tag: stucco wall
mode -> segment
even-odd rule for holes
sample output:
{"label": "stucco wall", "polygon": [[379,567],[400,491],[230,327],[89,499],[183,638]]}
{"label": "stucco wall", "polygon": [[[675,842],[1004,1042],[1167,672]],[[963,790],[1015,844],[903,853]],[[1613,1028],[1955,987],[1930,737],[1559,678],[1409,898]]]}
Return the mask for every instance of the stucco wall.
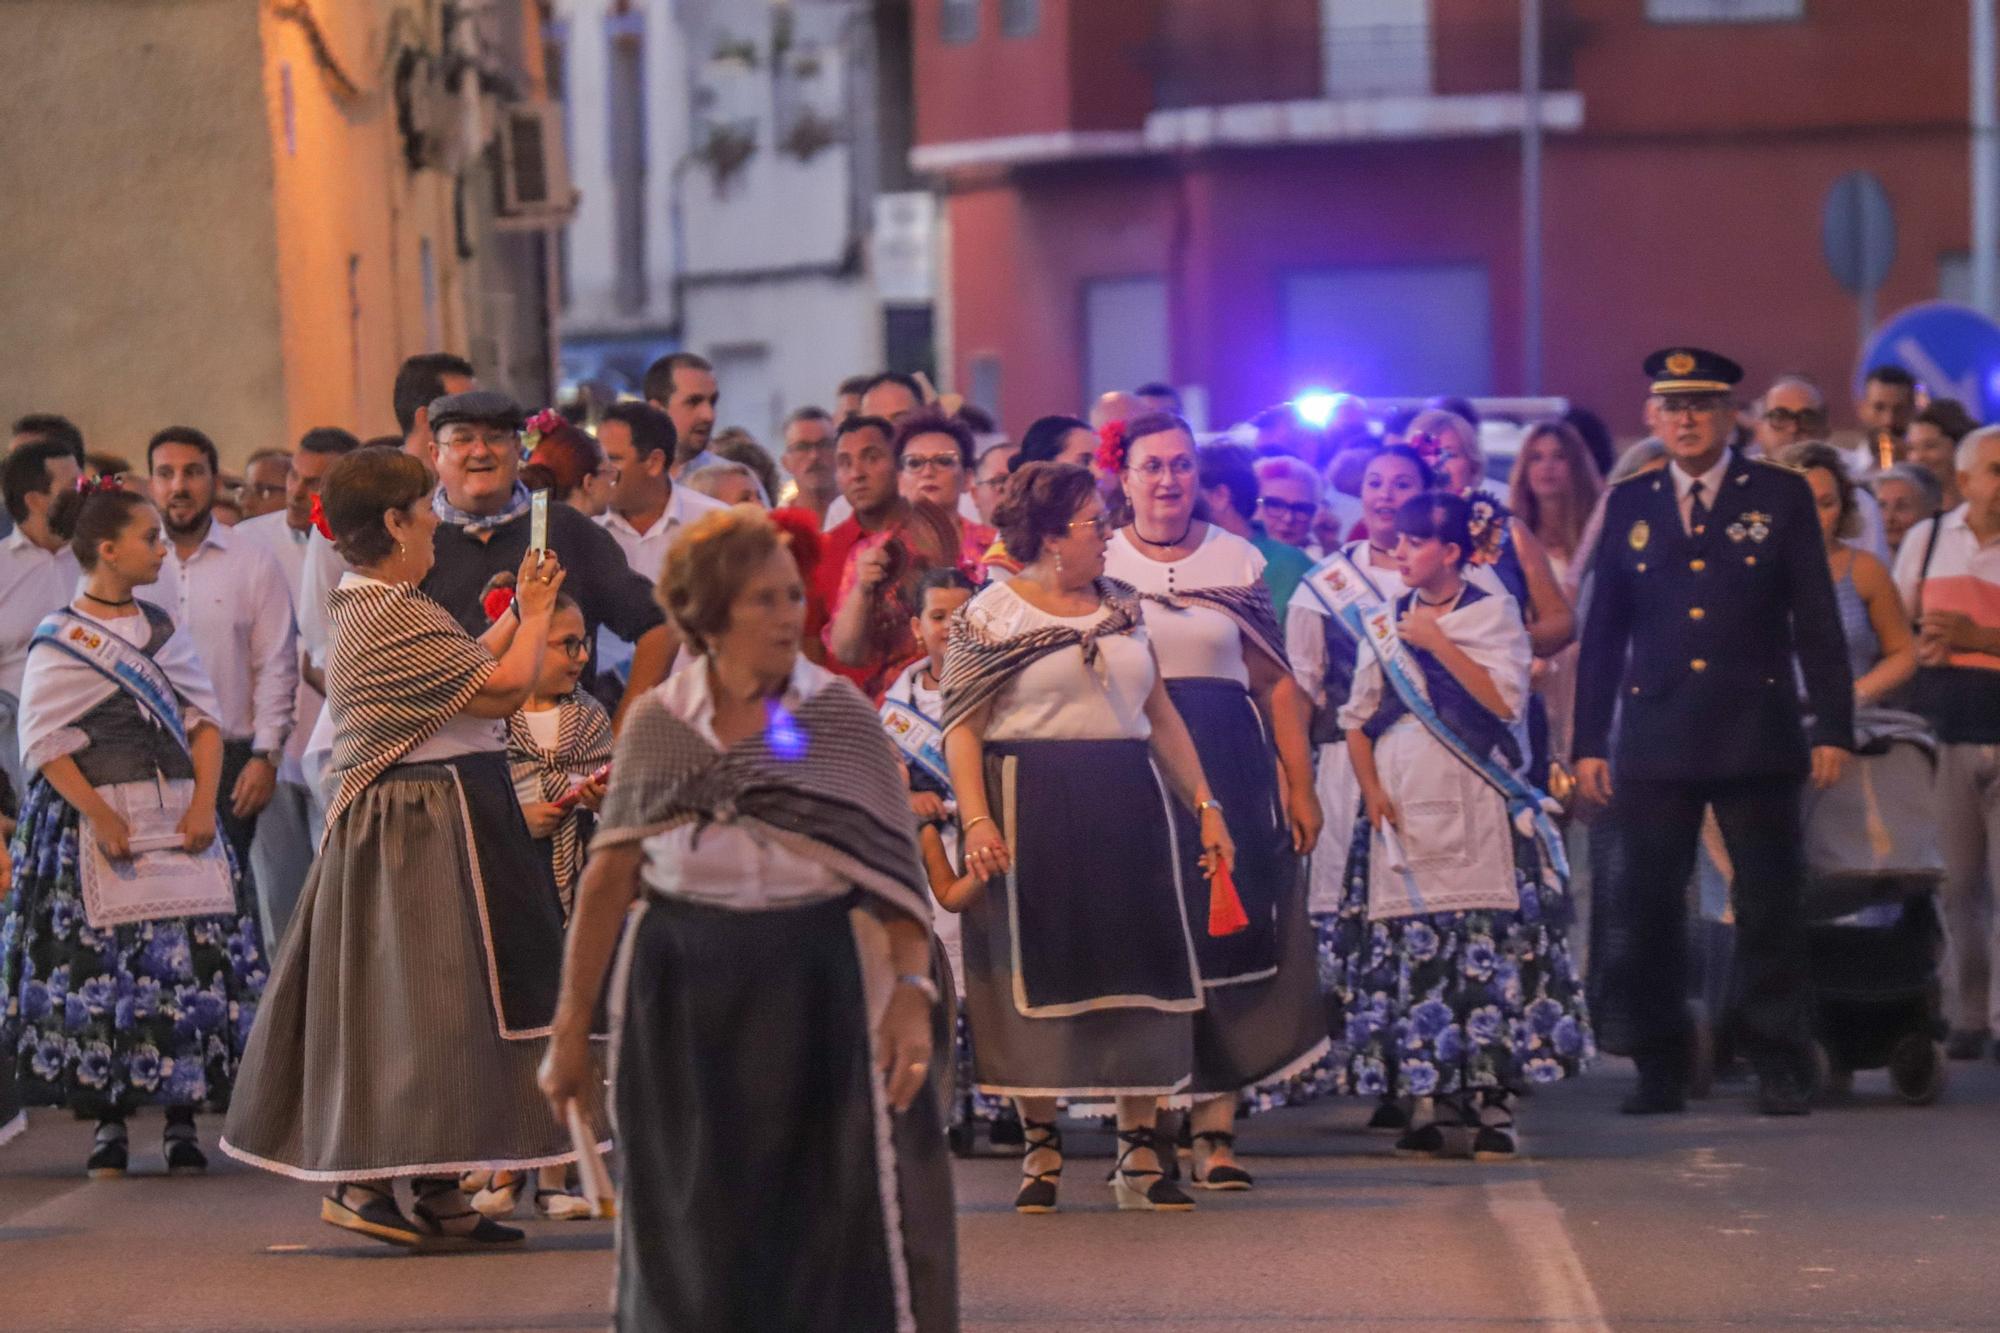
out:
{"label": "stucco wall", "polygon": [[0,95],[0,274],[7,318],[0,326],[0,415],[59,410],[80,423],[92,445],[137,458],[152,430],[181,421],[207,430],[236,458],[283,435],[285,411],[272,198],[272,165],[261,104],[258,5],[251,0],[12,0],[0,6],[0,47],[13,55]]}

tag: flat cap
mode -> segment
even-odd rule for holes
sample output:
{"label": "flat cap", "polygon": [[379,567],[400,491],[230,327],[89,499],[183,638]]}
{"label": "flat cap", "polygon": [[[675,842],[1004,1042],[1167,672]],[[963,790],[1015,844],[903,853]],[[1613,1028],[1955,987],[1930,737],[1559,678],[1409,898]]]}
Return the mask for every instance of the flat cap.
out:
{"label": "flat cap", "polygon": [[472,390],[466,392],[441,396],[432,401],[428,409],[428,421],[433,433],[449,424],[466,422],[501,426],[518,432],[526,419],[522,409],[508,394],[491,390]]}

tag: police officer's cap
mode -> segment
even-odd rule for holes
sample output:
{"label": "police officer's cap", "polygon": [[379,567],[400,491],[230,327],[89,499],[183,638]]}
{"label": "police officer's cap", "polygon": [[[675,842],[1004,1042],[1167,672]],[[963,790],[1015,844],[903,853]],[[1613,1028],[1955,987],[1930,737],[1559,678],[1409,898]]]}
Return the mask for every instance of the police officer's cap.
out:
{"label": "police officer's cap", "polygon": [[1728,394],[1743,378],[1743,369],[1732,360],[1701,348],[1681,346],[1660,350],[1648,357],[1643,369],[1651,382],[1651,392],[1656,395]]}
{"label": "police officer's cap", "polygon": [[428,406],[428,421],[433,433],[452,423],[468,423],[497,426],[517,431],[522,428],[525,418],[522,408],[506,393],[490,390],[473,390],[439,397]]}

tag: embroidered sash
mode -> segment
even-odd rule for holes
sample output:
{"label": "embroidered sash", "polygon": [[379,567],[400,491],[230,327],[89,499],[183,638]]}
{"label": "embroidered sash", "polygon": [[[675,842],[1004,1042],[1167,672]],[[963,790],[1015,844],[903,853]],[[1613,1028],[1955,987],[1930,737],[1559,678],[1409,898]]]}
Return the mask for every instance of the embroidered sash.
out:
{"label": "embroidered sash", "polygon": [[49,614],[38,626],[31,639],[30,648],[46,645],[96,670],[130,696],[153,721],[174,736],[184,750],[190,745],[172,684],[158,664],[132,643],[65,608]]}
{"label": "embroidered sash", "polygon": [[1421,668],[1397,633],[1394,604],[1384,599],[1362,570],[1343,552],[1337,551],[1308,573],[1304,582],[1332,616],[1340,620],[1357,640],[1367,644],[1401,703],[1444,748],[1502,795],[1515,828],[1525,836],[1534,836],[1541,848],[1545,872],[1566,883],[1570,872],[1559,832],[1550,817],[1550,800],[1515,773],[1469,743],[1443,719],[1427,694]]}
{"label": "embroidered sash", "polygon": [[947,793],[951,791],[950,773],[942,745],[943,732],[937,723],[909,704],[885,698],[880,706],[879,713],[886,733],[907,761],[941,784]]}

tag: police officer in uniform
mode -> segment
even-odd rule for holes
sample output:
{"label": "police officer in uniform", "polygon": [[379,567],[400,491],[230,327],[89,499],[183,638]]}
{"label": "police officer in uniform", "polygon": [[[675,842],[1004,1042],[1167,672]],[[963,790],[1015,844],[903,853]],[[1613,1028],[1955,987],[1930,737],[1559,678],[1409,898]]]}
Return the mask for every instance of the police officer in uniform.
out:
{"label": "police officer in uniform", "polygon": [[[1704,810],[1712,806],[1734,869],[1737,990],[1744,1043],[1759,1074],[1759,1110],[1766,1114],[1806,1114],[1814,1087],[1802,887],[1801,782],[1832,785],[1852,747],[1852,686],[1832,583],[1809,486],[1800,474],[1729,450],[1733,390],[1743,371],[1729,359],[1695,348],[1672,348],[1647,359],[1670,465],[1623,482],[1610,493],[1594,571],[1595,597],[1582,636],[1575,723],[1575,773],[1584,798],[1609,808],[1625,855],[1618,900],[1634,942],[1611,979],[1630,1005],[1639,1085],[1622,1107],[1628,1115],[1683,1111],[1691,1040],[1686,1011],[1688,952],[1686,897]],[[1807,699],[1798,698],[1793,662],[1803,671]]]}

